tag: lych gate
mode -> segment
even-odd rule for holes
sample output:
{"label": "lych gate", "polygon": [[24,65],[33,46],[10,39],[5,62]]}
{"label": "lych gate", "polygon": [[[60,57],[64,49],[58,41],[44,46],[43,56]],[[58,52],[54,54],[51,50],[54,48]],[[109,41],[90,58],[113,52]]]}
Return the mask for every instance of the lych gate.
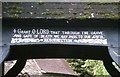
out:
{"label": "lych gate", "polygon": [[[2,49],[3,49],[2,53],[3,59],[1,59],[0,58],[1,62],[5,59],[6,61],[11,60],[18,60],[16,64],[6,75],[13,75],[15,76],[21,71],[25,64],[27,59],[31,59],[48,58],[74,58],[87,59],[102,60],[104,63],[104,65],[109,73],[113,76],[117,76],[119,75],[119,71],[112,65],[112,62],[115,62],[118,66],[119,68],[120,64],[120,58],[119,45],[118,20],[112,19],[85,19],[58,19],[35,18],[5,18],[7,17],[3,18],[2,39]],[[49,13],[47,12],[43,12],[47,14]],[[51,12],[52,15],[55,12]]]}

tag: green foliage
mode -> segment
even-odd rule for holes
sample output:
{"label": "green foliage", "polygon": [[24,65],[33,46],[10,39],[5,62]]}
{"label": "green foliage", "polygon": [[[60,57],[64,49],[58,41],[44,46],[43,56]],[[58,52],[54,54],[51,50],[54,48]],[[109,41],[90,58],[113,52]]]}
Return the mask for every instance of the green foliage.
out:
{"label": "green foliage", "polygon": [[90,60],[74,59],[67,59],[68,62],[73,69],[75,72],[76,70],[76,74],[77,72],[80,76],[85,77],[97,77],[98,76],[103,77],[107,76],[110,77],[109,73],[108,73],[103,65],[103,62],[102,61]]}
{"label": "green foliage", "polygon": [[[103,67],[103,62],[101,61],[87,60],[85,62],[85,68],[86,66],[88,71],[90,71],[88,72],[92,71],[93,75],[99,75],[100,76],[105,75],[109,75],[107,71],[106,72],[104,65]],[[90,69],[88,67],[92,67]]]}
{"label": "green foliage", "polygon": [[85,64],[85,62],[83,60],[79,59],[67,59],[67,61],[73,69],[75,71],[77,71],[75,72],[81,75],[85,73],[86,71],[87,70],[83,70],[85,69],[81,66]]}

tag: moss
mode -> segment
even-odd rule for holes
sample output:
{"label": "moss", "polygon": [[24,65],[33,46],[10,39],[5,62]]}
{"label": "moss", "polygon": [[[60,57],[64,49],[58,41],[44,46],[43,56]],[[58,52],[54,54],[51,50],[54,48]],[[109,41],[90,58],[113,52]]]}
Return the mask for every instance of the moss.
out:
{"label": "moss", "polygon": [[13,4],[20,4],[20,2],[16,2]]}
{"label": "moss", "polygon": [[83,12],[84,15],[86,15],[90,16],[91,14],[91,12]]}
{"label": "moss", "polygon": [[120,3],[117,2],[87,2],[88,5],[104,5],[111,4],[116,5]]}
{"label": "moss", "polygon": [[54,11],[53,10],[52,15],[61,15],[65,13],[62,11]]}
{"label": "moss", "polygon": [[63,16],[59,17],[56,18],[60,19],[68,19],[68,17],[66,16]]}
{"label": "moss", "polygon": [[22,14],[22,11],[13,11],[15,10],[7,12],[9,14]]}
{"label": "moss", "polygon": [[115,15],[110,17],[113,19],[120,19],[120,17],[117,15]]}
{"label": "moss", "polygon": [[95,13],[100,14],[105,14],[105,12],[103,11],[98,11]]}
{"label": "moss", "polygon": [[22,10],[24,8],[20,7],[13,5],[14,6],[9,6],[4,8],[15,10]]}
{"label": "moss", "polygon": [[103,14],[102,16],[106,17],[110,17],[110,14],[108,13]]}
{"label": "moss", "polygon": [[35,11],[34,10],[33,14],[39,14],[39,12]]}
{"label": "moss", "polygon": [[20,10],[24,9],[22,7],[18,7],[18,6],[13,5],[11,6],[3,7],[10,10],[5,12],[3,13],[5,14],[22,14],[22,11]]}
{"label": "moss", "polygon": [[104,17],[114,19],[119,19],[119,14],[117,13],[106,13],[101,15]]}
{"label": "moss", "polygon": [[37,4],[42,5],[46,3],[42,1],[41,1]]}
{"label": "moss", "polygon": [[111,4],[109,2],[97,2],[98,5],[102,5]]}
{"label": "moss", "polygon": [[81,20],[90,18],[86,15],[83,16],[79,16],[75,18],[78,19],[80,19]]}
{"label": "moss", "polygon": [[45,15],[61,15],[65,13],[62,11],[47,11],[42,13]]}
{"label": "moss", "polygon": [[91,6],[87,6],[83,8],[85,9],[83,10],[89,10],[93,8]]}
{"label": "moss", "polygon": [[111,8],[115,9],[119,9],[118,6],[114,6]]}
{"label": "moss", "polygon": [[8,13],[4,11],[5,12],[1,12],[4,14]]}
{"label": "moss", "polygon": [[41,13],[45,15],[50,15],[52,13],[48,11]]}

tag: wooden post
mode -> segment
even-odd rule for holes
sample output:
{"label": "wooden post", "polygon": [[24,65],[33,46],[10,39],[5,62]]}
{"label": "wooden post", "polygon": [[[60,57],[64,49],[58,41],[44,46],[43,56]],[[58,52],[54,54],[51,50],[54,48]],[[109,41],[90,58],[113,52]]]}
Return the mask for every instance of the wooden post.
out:
{"label": "wooden post", "polygon": [[4,75],[4,62],[0,64],[0,77],[3,77]]}

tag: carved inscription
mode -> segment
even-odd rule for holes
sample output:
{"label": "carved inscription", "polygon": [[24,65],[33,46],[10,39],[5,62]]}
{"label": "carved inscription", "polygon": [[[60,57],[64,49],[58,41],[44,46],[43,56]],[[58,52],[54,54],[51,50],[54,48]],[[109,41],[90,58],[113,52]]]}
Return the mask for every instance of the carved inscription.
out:
{"label": "carved inscription", "polygon": [[57,31],[46,29],[33,29],[29,30],[21,29],[14,29],[13,31],[13,35],[11,39],[11,42],[12,44],[17,43],[59,43],[57,44],[62,43],[60,44],[65,43],[69,43],[73,44],[72,43],[76,44],[83,43],[100,44],[107,44],[107,39],[105,39],[105,36],[103,31],[62,31],[64,30]]}

